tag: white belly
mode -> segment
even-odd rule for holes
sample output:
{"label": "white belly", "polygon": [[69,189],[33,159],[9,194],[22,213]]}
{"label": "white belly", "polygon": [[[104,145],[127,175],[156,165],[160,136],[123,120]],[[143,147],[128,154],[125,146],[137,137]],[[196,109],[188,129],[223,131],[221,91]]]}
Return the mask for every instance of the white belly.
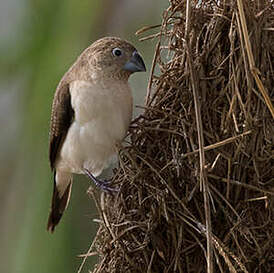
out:
{"label": "white belly", "polygon": [[99,86],[82,81],[78,81],[73,83],[70,87],[72,102],[72,106],[75,112],[75,118],[69,129],[65,140],[60,151],[60,155],[57,164],[57,169],[68,172],[79,173],[83,173],[83,169],[87,169],[97,177],[107,165],[110,158],[115,154],[117,145],[122,141],[126,134],[132,115],[132,101],[130,89],[126,83],[124,86],[116,86],[112,84],[110,88],[103,88]]}

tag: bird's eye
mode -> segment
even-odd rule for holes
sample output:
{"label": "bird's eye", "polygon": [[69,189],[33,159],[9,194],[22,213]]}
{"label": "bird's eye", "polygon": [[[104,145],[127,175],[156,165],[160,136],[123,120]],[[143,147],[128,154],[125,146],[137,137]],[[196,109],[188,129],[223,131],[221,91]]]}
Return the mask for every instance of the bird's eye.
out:
{"label": "bird's eye", "polygon": [[114,48],[112,52],[113,55],[118,57],[122,55],[122,50],[119,48]]}

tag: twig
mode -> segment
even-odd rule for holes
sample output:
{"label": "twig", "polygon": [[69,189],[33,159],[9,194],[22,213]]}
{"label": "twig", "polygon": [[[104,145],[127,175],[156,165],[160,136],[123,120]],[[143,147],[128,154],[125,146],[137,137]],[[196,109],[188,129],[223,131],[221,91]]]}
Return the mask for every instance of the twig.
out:
{"label": "twig", "polygon": [[195,113],[196,121],[198,136],[199,149],[200,165],[200,180],[202,185],[204,201],[205,216],[206,222],[206,227],[207,249],[207,273],[213,273],[213,250],[212,237],[211,218],[210,211],[209,194],[209,190],[207,176],[205,166],[204,140],[203,137],[203,127],[202,123],[201,114],[200,104],[196,76],[194,70],[191,52],[188,45],[189,36],[188,33],[190,20],[191,6],[190,0],[188,0],[186,8],[186,16],[185,39],[187,51],[189,70],[190,68],[190,74],[192,87],[195,109]]}
{"label": "twig", "polygon": [[160,46],[160,40],[159,40],[156,46],[154,55],[151,68],[149,79],[147,90],[147,92],[145,100],[145,105],[149,106],[149,102],[151,95],[152,82],[154,72],[156,65],[158,55]]}
{"label": "twig", "polygon": [[[250,134],[252,131],[250,130],[248,131],[236,136],[228,138],[219,142],[209,145],[204,147],[204,151],[207,151],[215,149],[223,146],[235,141],[237,139]],[[198,153],[199,151],[199,149],[198,149],[191,152],[189,152],[183,155],[182,158],[186,158],[187,157]]]}
{"label": "twig", "polygon": [[259,71],[255,66],[255,63],[253,55],[249,38],[247,28],[245,16],[243,6],[242,0],[237,0],[242,30],[244,38],[249,62],[249,66],[252,74],[261,93],[264,98],[266,104],[271,114],[273,119],[274,119],[274,108],[273,106],[270,98],[267,91],[264,86],[259,76],[260,72]]}

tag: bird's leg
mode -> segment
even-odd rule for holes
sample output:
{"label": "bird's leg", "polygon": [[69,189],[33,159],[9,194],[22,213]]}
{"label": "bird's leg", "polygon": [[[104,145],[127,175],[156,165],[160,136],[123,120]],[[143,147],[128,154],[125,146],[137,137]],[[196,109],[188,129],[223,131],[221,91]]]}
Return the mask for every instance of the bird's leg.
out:
{"label": "bird's leg", "polygon": [[97,187],[104,191],[108,193],[118,192],[118,189],[114,188],[110,186],[111,182],[110,180],[108,181],[100,180],[95,177],[88,169],[84,169],[85,174],[90,178]]}

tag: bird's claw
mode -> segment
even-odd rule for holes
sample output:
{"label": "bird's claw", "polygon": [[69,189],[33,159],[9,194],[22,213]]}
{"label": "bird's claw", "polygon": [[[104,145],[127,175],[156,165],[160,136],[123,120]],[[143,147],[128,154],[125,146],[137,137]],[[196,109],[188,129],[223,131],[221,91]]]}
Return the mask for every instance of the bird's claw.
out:
{"label": "bird's claw", "polygon": [[119,188],[117,188],[109,186],[102,184],[96,186],[100,187],[99,188],[105,192],[110,194],[117,193],[119,192]]}
{"label": "bird's claw", "polygon": [[84,170],[86,174],[93,182],[96,186],[105,192],[111,194],[119,192],[119,188],[116,188],[111,186],[112,182],[111,180],[100,180],[95,177],[89,170],[85,169]]}

